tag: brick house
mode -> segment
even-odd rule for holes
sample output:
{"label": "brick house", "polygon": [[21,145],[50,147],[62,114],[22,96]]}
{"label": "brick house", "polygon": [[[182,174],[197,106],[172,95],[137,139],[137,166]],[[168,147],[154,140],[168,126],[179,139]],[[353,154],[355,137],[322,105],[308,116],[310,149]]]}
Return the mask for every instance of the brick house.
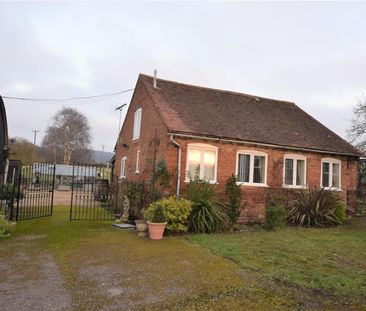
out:
{"label": "brick house", "polygon": [[149,180],[151,175],[151,163],[163,158],[172,177],[172,192],[182,193],[190,175],[199,173],[200,177],[208,180],[222,190],[227,179],[233,174],[237,176],[247,207],[241,215],[239,221],[263,219],[266,195],[269,189],[296,189],[314,186],[337,190],[344,196],[347,190],[355,190],[357,186],[359,151],[291,102],[269,99],[245,94],[178,83],[140,74],[134,92],[125,120],[116,144],[114,174],[120,178],[135,181]]}

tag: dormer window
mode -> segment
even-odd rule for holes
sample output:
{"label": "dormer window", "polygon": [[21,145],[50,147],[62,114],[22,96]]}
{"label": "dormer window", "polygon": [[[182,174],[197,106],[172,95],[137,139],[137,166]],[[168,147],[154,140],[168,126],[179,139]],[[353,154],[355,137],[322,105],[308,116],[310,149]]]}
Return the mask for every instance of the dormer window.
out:
{"label": "dormer window", "polygon": [[142,108],[138,108],[135,112],[134,117],[133,135],[133,140],[139,139],[140,137],[141,120],[142,114]]}

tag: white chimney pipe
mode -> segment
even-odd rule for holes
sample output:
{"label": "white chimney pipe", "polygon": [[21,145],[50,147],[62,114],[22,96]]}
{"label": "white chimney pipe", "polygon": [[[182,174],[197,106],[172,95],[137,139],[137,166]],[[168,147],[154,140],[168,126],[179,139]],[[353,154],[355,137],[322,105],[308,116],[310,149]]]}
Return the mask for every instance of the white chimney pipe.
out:
{"label": "white chimney pipe", "polygon": [[157,88],[157,71],[155,68],[154,72],[153,83],[153,87],[156,88]]}

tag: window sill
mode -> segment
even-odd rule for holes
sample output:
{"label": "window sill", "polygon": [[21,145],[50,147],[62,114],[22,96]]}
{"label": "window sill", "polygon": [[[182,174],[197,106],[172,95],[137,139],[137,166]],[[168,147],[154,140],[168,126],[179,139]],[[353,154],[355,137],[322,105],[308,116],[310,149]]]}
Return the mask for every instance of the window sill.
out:
{"label": "window sill", "polygon": [[268,188],[269,186],[267,184],[255,183],[238,182],[236,182],[236,183],[237,185],[244,186],[255,187],[259,187]]}
{"label": "window sill", "polygon": [[331,187],[321,187],[322,189],[331,191],[342,192],[343,190],[341,188]]}
{"label": "window sill", "polygon": [[136,138],[134,138],[130,141],[132,142],[136,142],[140,140],[140,137]]}
{"label": "window sill", "polygon": [[133,172],[136,174],[137,174],[141,173],[138,171]]}
{"label": "window sill", "polygon": [[[216,181],[211,180],[207,182],[210,184],[220,184]],[[186,179],[185,178],[184,183],[188,183],[191,181]]]}
{"label": "window sill", "polygon": [[282,188],[289,189],[308,189],[307,185],[300,186],[296,185],[283,185]]}

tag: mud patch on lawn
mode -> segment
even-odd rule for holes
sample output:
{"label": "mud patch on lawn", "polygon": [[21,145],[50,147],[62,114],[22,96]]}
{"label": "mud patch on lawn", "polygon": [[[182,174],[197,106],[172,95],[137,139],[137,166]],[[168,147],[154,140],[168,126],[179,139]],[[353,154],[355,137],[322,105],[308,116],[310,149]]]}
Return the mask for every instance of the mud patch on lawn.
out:
{"label": "mud patch on lawn", "polygon": [[46,236],[41,235],[29,236],[19,237],[1,244],[0,249],[0,264],[2,276],[0,279],[0,310],[14,311],[37,310],[53,311],[56,310],[70,310],[71,299],[63,286],[63,279],[53,257],[50,253],[44,251],[38,242]]}
{"label": "mud patch on lawn", "polygon": [[23,236],[15,238],[14,241],[32,241],[46,238],[46,235],[23,235]]}

